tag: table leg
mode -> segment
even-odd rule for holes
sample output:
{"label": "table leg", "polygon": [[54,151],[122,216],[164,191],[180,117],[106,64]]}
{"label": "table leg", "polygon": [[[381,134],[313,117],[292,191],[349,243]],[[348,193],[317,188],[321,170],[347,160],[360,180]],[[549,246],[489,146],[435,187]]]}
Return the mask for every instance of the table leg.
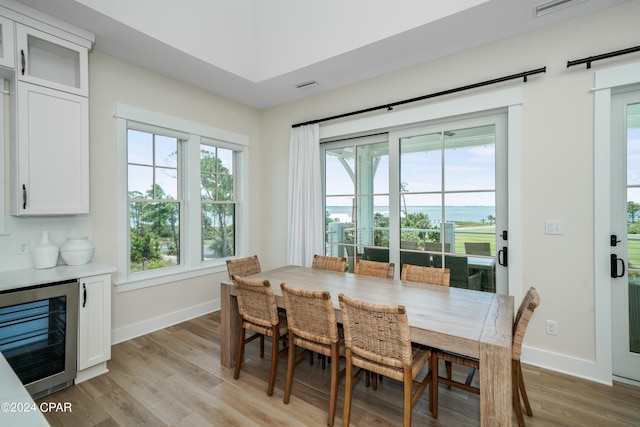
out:
{"label": "table leg", "polygon": [[481,390],[480,397],[480,406],[481,426],[485,427],[496,426],[512,426],[512,420],[511,344],[512,346],[511,328],[513,313],[513,301],[507,297],[495,295],[487,317],[480,342],[479,368]]}
{"label": "table leg", "polygon": [[238,338],[237,333],[239,328],[240,320],[236,297],[230,294],[231,285],[221,283],[220,293],[221,303],[220,347],[220,351],[221,365],[228,368],[234,367],[237,359]]}

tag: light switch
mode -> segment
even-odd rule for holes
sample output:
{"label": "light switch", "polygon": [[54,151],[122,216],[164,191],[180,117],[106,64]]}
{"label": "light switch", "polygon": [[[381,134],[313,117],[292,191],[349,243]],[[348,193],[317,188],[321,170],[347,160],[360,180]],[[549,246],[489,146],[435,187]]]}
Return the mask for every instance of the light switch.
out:
{"label": "light switch", "polygon": [[564,226],[563,221],[555,220],[549,220],[545,221],[545,228],[546,234],[551,235],[560,235],[564,234]]}

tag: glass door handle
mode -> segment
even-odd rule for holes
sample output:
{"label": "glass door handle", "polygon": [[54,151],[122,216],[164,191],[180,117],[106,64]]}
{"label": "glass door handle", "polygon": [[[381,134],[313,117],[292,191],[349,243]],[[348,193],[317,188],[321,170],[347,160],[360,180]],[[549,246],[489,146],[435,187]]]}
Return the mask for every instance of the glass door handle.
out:
{"label": "glass door handle", "polygon": [[498,253],[498,263],[503,266],[508,266],[508,247],[504,246]]}
{"label": "glass door handle", "polygon": [[[618,258],[616,254],[611,254],[610,258],[611,276],[612,278],[616,278],[623,277],[625,274],[625,263],[623,259],[619,258]],[[622,267],[622,271],[619,275],[618,273],[618,267],[619,263]]]}

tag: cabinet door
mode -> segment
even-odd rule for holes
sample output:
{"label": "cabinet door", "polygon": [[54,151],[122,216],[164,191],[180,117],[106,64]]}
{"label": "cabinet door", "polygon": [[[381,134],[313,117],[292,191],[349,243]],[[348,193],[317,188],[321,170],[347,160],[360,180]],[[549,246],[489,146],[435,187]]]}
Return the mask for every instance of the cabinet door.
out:
{"label": "cabinet door", "polygon": [[14,175],[12,185],[12,215],[35,215],[78,214],[89,213],[88,99],[83,97],[24,83],[19,83],[17,98],[17,135],[14,156]]}
{"label": "cabinet door", "polygon": [[16,24],[17,70],[18,79],[24,81],[88,97],[88,53],[86,48],[71,42],[55,37],[43,32],[20,24]]}
{"label": "cabinet door", "polygon": [[111,274],[80,279],[78,335],[78,354],[77,365],[79,371],[110,359],[111,353]]}
{"label": "cabinet door", "polygon": [[0,16],[0,65],[9,68],[14,68],[14,50],[13,27],[13,22],[6,18]]}

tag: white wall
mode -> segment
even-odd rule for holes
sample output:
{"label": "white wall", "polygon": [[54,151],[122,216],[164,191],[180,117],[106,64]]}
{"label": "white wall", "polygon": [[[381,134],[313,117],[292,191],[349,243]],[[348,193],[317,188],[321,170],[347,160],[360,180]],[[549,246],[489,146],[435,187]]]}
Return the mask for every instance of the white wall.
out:
{"label": "white wall", "polygon": [[[528,329],[523,358],[530,362],[582,376],[595,378],[595,291],[593,260],[594,252],[593,96],[592,91],[595,70],[640,60],[638,53],[597,62],[588,70],[583,66],[566,69],[566,61],[635,46],[640,38],[636,17],[640,15],[640,2],[631,2],[618,7],[408,69],[297,102],[263,111],[261,117],[262,144],[270,149],[264,151],[261,181],[263,188],[286,189],[288,140],[291,124],[347,112],[448,89],[544,66],[548,72],[529,78],[528,84],[517,81],[450,96],[446,99],[494,91],[500,87],[521,86],[523,95],[522,122],[522,173],[523,251],[523,283],[511,284],[520,287],[521,296],[531,286],[535,286],[543,299]],[[260,256],[264,264],[275,266],[286,262],[285,241],[279,237],[287,230],[286,219],[287,191],[261,191],[264,210],[261,229],[264,244]],[[564,220],[565,232],[562,236],[544,234],[544,222],[549,219]],[[547,319],[557,320],[559,327],[559,336],[546,335],[544,326]]]}

